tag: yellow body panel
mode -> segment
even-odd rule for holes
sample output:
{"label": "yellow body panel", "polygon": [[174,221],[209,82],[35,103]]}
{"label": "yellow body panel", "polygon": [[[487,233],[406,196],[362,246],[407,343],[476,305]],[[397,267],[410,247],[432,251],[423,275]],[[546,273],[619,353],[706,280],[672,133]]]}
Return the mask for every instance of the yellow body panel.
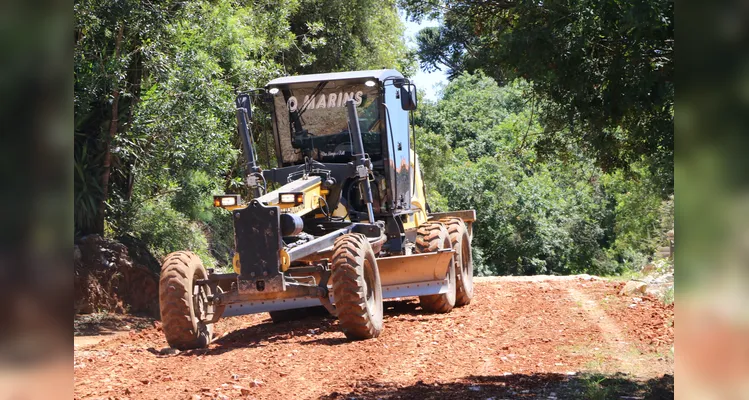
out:
{"label": "yellow body panel", "polygon": [[418,210],[418,211],[408,216],[408,220],[404,222],[404,229],[407,230],[415,229],[426,222],[427,222],[426,203],[422,176],[418,159],[418,157],[415,152],[411,149],[411,168],[412,174],[415,174],[414,185],[412,189],[411,205]]}
{"label": "yellow body panel", "polygon": [[282,249],[280,252],[280,259],[281,263],[280,270],[284,272],[288,270],[290,265],[290,257],[287,252],[286,250]]}
{"label": "yellow body panel", "polygon": [[242,209],[246,208],[246,204],[238,204],[240,205],[228,206],[222,206],[220,207],[230,211],[232,211],[238,209]]}
{"label": "yellow body panel", "polygon": [[240,274],[241,269],[239,259],[239,253],[237,252],[236,251],[232,260],[233,269],[235,273]]}
{"label": "yellow body panel", "polygon": [[[268,202],[267,205],[274,205],[279,207],[282,213],[293,213],[297,215],[302,216],[324,205],[325,201],[323,196],[320,182],[318,182],[310,187],[303,190],[304,196],[304,200],[303,204],[297,205],[279,203],[277,195],[275,201]],[[276,193],[283,193],[280,188]]]}

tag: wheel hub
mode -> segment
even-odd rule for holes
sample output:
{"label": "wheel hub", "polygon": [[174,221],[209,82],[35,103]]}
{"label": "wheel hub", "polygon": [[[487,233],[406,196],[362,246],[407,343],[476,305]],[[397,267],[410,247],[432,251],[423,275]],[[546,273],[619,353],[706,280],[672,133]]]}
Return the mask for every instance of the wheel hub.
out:
{"label": "wheel hub", "polygon": [[368,262],[365,262],[364,266],[363,283],[363,287],[365,296],[365,300],[369,309],[372,310],[375,306],[374,292],[372,279],[374,279],[372,269]]}
{"label": "wheel hub", "polygon": [[193,292],[193,305],[195,316],[198,320],[206,320],[209,313],[210,303],[208,299],[210,293],[210,289],[207,285],[201,284],[195,284]]}

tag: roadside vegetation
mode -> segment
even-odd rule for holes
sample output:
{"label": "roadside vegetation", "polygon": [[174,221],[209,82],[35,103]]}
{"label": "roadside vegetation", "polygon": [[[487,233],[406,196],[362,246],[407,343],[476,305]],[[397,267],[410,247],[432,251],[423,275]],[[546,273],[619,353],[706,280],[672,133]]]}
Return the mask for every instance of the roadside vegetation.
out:
{"label": "roadside vegetation", "polygon": [[[224,192],[243,193],[240,146],[235,127],[234,98],[237,92],[263,86],[268,80],[282,75],[389,67],[413,75],[417,65],[402,37],[403,26],[394,3],[371,0],[344,1],[328,0],[286,0],[270,3],[227,0],[167,1],[161,2],[78,0],[74,2],[75,30],[74,65],[75,146],[75,237],[98,234],[119,239],[130,235],[145,243],[153,254],[160,258],[173,251],[189,248],[199,254],[208,267],[228,265],[233,244],[232,224],[225,212],[211,208],[211,195]],[[262,165],[274,162],[269,152],[270,116],[263,112],[265,105],[258,101],[254,128]]]}
{"label": "roadside vegetation", "polygon": [[[415,116],[416,146],[425,176],[429,205],[433,211],[474,208],[479,215],[474,234],[475,268],[479,275],[586,273],[608,275],[639,269],[665,241],[664,232],[673,228],[673,2],[644,1],[624,5],[614,1],[538,2],[453,2],[446,8],[433,1],[315,0],[285,0],[271,4],[227,0],[145,3],[134,1],[76,0],[75,5],[75,237],[96,234],[118,239],[134,237],[159,259],[174,250],[191,248],[212,268],[230,265],[233,234],[227,212],[211,207],[211,194],[244,193],[240,142],[236,134],[233,99],[236,92],[260,86],[276,76],[388,67],[413,77],[418,68],[447,68],[450,79],[437,101],[421,100]],[[261,165],[275,166],[267,105],[257,101],[254,126]],[[420,31],[415,50],[406,47],[398,7],[412,19],[438,17],[442,25]]]}
{"label": "roadside vegetation", "polygon": [[434,210],[476,209],[479,217],[474,234],[474,260],[478,274],[486,275],[521,275],[587,273],[604,275],[615,274],[644,265],[657,246],[663,242],[671,220],[670,198],[664,199],[654,178],[643,159],[630,165],[628,170],[606,171],[576,145],[570,144],[553,158],[540,152],[535,143],[545,138],[543,125],[538,120],[544,106],[534,103],[533,84],[523,80],[516,80],[502,87],[480,70],[473,74],[465,72],[453,79],[443,90],[443,97],[436,103],[422,102],[416,118],[418,151],[425,171],[430,205]]}

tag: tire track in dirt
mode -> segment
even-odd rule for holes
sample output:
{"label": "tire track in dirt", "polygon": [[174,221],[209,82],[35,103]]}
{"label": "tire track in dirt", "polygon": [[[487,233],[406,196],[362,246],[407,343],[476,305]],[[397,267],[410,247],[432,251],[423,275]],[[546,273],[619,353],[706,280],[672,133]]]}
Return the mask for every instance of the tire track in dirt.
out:
{"label": "tire track in dirt", "polygon": [[618,372],[626,373],[638,377],[650,377],[662,374],[673,374],[673,355],[670,351],[674,339],[673,328],[673,305],[664,305],[660,300],[648,297],[633,297],[617,294],[623,283],[598,280],[576,286],[567,287],[569,295],[591,320],[595,322],[602,333],[602,347],[589,349],[595,361],[591,368],[593,372],[613,373]]}
{"label": "tire track in dirt", "polygon": [[619,326],[611,320],[608,316],[599,306],[596,301],[574,287],[569,287],[567,291],[569,295],[578,305],[583,310],[590,320],[594,321],[601,332],[601,336],[603,340],[600,345],[605,346],[602,351],[597,348],[592,348],[594,354],[609,354],[612,358],[612,362],[606,363],[605,367],[599,372],[615,372],[619,371],[631,373],[636,370],[631,358],[627,357],[633,349],[630,343],[627,342],[623,333]]}

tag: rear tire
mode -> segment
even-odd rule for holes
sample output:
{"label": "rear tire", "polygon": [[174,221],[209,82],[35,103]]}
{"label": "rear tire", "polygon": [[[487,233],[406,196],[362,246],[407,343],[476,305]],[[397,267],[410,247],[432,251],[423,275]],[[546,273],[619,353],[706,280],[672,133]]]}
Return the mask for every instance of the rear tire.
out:
{"label": "rear tire", "polygon": [[333,295],[340,326],[347,338],[357,340],[375,338],[381,333],[383,326],[383,312],[381,283],[374,252],[365,236],[360,234],[350,233],[338,238],[335,243],[332,261],[332,277]]}
{"label": "rear tire", "polygon": [[[426,253],[435,252],[442,249],[450,249],[452,245],[448,231],[442,223],[427,223],[420,226],[417,232],[415,253]],[[456,277],[455,264],[454,259],[449,262],[447,275],[448,283],[448,292],[441,294],[424,296],[420,296],[420,305],[425,311],[439,313],[447,313],[451,311],[455,305],[456,299]]]}
{"label": "rear tire", "polygon": [[450,218],[444,221],[448,231],[453,248],[456,252],[456,274],[457,282],[455,307],[461,307],[470,303],[474,293],[472,253],[470,239],[466,226],[463,220],[459,218]]}
{"label": "rear tire", "polygon": [[212,338],[212,325],[205,325],[200,318],[206,311],[207,301],[202,290],[199,296],[194,296],[196,280],[207,279],[208,275],[199,257],[192,252],[180,251],[168,255],[162,266],[159,285],[159,299],[162,324],[162,329],[170,346],[181,350],[207,347]]}

